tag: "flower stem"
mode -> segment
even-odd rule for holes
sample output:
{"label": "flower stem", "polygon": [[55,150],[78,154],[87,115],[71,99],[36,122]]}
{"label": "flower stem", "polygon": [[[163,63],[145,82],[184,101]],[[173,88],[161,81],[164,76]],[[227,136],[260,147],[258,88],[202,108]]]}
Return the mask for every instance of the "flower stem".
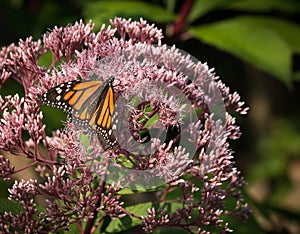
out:
{"label": "flower stem", "polygon": [[[98,194],[97,198],[95,202],[95,209],[93,217],[88,219],[85,229],[84,233],[87,234],[89,234],[93,232],[91,231],[97,218],[97,208],[100,206],[101,202],[102,194],[104,193],[105,189],[105,183],[110,160],[108,155],[106,158],[104,174],[102,175],[101,180],[99,184],[98,190]],[[97,194],[97,191],[96,192]]]}

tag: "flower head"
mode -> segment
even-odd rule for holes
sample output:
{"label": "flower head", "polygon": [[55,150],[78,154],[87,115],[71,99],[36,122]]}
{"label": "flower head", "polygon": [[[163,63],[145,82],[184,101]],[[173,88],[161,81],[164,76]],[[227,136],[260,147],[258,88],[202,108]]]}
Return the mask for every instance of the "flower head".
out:
{"label": "flower head", "polygon": [[[192,227],[199,226],[198,232],[203,234],[207,226],[214,226],[225,232],[230,230],[229,225],[223,222],[223,215],[247,217],[249,210],[240,192],[240,188],[245,184],[238,170],[234,165],[233,156],[228,140],[237,140],[240,135],[240,129],[231,113],[245,114],[248,110],[236,92],[232,93],[206,64],[200,62],[176,48],[161,45],[162,32],[142,19],[137,22],[116,17],[107,28],[103,27],[97,32],[92,32],[94,26],[92,21],[85,25],[82,21],[63,27],[57,27],[43,36],[43,40],[34,41],[30,38],[2,49],[0,53],[1,68],[0,86],[8,79],[15,79],[24,86],[25,96],[21,97],[17,94],[0,98],[0,149],[16,156],[30,158],[33,162],[30,166],[35,166],[45,182],[39,183],[35,180],[16,182],[10,192],[10,199],[19,203],[25,208],[18,214],[7,212],[0,216],[0,231],[19,231],[51,232],[67,229],[70,224],[75,222],[81,227],[80,221],[86,221],[85,232],[95,231],[100,222],[109,216],[113,222],[126,218],[132,219],[146,231],[151,232],[159,227],[179,227],[191,231]],[[65,96],[64,103],[68,98],[62,92],[70,92],[72,80],[94,81],[99,86],[99,90],[84,93],[86,99],[76,99],[81,107],[77,108],[73,102],[67,103],[70,111],[64,131],[56,130],[49,134],[43,119],[40,96],[48,90],[63,83],[70,86],[64,89],[56,87],[57,103]],[[127,203],[125,197],[129,200],[135,191],[155,193],[155,199],[145,207],[147,200],[133,204]],[[93,132],[93,122],[102,127],[104,134],[114,134],[117,139],[118,148],[106,147],[101,139],[101,131]],[[21,169],[16,170],[3,153],[0,157],[0,175],[6,179]],[[49,67],[42,67],[38,65],[39,58],[49,50],[53,55],[53,60]],[[45,209],[41,212],[36,209],[35,196],[45,196]],[[226,206],[228,196],[236,201],[235,207],[231,210]],[[78,87],[74,85],[69,95],[83,96]],[[116,101],[110,107],[113,113],[103,111],[103,117],[101,108],[109,106],[109,100]],[[112,89],[108,89],[107,79],[113,80]],[[137,211],[134,206],[146,208]],[[107,122],[113,117],[111,127]],[[113,230],[112,226],[108,225],[107,230]],[[169,199],[177,193],[175,200]],[[107,119],[100,122],[107,115]]]}

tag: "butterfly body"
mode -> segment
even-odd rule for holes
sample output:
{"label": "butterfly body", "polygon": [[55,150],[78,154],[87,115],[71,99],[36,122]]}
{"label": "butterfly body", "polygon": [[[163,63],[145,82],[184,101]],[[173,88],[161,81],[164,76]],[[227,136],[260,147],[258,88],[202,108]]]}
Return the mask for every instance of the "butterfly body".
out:
{"label": "butterfly body", "polygon": [[90,133],[95,133],[100,137],[100,141],[108,147],[113,148],[117,142],[112,131],[115,127],[112,120],[116,117],[116,112],[114,112],[115,104],[115,98],[112,83],[115,78],[111,78],[104,82],[97,80],[85,80],[81,81],[77,80],[63,83],[47,91],[42,97],[42,102],[46,105],[61,109],[70,116],[75,125],[86,128]]}

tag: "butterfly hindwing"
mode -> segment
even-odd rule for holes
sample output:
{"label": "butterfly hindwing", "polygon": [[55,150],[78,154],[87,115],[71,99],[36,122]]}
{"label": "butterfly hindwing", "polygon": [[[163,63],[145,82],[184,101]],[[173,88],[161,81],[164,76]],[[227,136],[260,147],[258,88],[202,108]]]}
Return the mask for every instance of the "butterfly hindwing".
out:
{"label": "butterfly hindwing", "polygon": [[116,114],[114,113],[115,101],[114,93],[112,84],[113,78],[111,78],[105,82],[95,80],[73,81],[63,83],[51,89],[42,95],[42,102],[47,105],[61,109],[70,115],[73,122],[77,125],[87,128],[90,132],[95,133],[99,136],[102,143],[111,148],[116,144],[116,139],[112,132],[112,121]]}
{"label": "butterfly hindwing", "polygon": [[98,135],[103,137],[105,141],[109,142],[112,146],[116,144],[116,140],[112,132],[116,127],[115,123],[117,122],[116,117],[117,113],[118,112],[114,111],[116,105],[115,103],[115,99],[113,91],[113,87],[109,86],[107,91],[104,93],[106,93],[105,97],[99,99],[99,102],[97,106],[100,110],[94,112],[95,120],[96,121],[95,126],[97,126],[97,130],[95,130],[99,133]]}

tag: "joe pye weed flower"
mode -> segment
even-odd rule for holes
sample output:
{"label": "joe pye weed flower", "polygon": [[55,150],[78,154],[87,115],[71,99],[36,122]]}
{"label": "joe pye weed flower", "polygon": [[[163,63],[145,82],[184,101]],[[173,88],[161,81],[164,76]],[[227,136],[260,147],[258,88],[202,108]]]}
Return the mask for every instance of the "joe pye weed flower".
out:
{"label": "joe pye weed flower", "polygon": [[[228,140],[237,140],[240,136],[240,130],[232,114],[246,114],[247,109],[236,92],[232,93],[206,64],[199,62],[175,48],[161,44],[162,32],[142,19],[137,22],[116,17],[108,27],[102,26],[98,32],[93,31],[94,24],[80,22],[64,27],[56,27],[51,31],[44,34],[41,40],[35,41],[30,37],[3,48],[0,53],[0,87],[9,79],[13,79],[22,85],[25,95],[14,94],[0,97],[0,174],[3,180],[11,180],[14,174],[31,166],[39,173],[40,179],[16,180],[9,192],[9,199],[17,208],[0,212],[0,231],[6,233],[23,231],[27,233],[46,233],[77,228],[81,233],[104,232],[117,232],[135,227],[135,231],[150,232],[161,227],[172,227],[181,228],[191,233],[207,233],[212,227],[220,232],[231,231],[230,224],[223,221],[225,216],[236,216],[246,221],[249,212],[248,205],[244,202],[240,189],[245,183],[234,163]],[[90,124],[73,113],[69,114],[64,129],[49,129],[44,121],[42,95],[52,88],[65,82],[79,80],[102,81],[105,85],[110,78],[115,99],[112,123],[112,130],[118,144],[110,148],[102,135],[85,128]],[[8,158],[8,154],[31,159],[31,163],[17,170]],[[40,59],[48,53],[52,54],[52,62],[46,67],[40,65]],[[95,103],[104,96],[103,90],[97,97]],[[96,106],[88,111],[98,111]]]}

